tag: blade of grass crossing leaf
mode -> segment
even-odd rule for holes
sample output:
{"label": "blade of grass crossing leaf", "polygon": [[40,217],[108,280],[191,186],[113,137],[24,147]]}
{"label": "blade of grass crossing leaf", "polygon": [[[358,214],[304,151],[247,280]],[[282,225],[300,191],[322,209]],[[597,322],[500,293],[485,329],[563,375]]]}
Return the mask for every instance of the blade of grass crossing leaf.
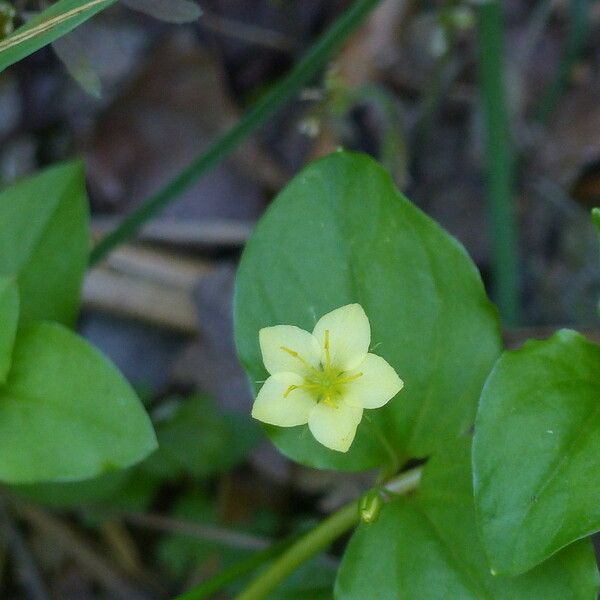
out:
{"label": "blade of grass crossing leaf", "polygon": [[519,320],[518,251],[518,239],[515,209],[513,199],[514,168],[504,81],[503,42],[503,22],[500,2],[491,1],[479,5],[476,10],[479,36],[479,63],[481,96],[484,122],[486,133],[487,190],[486,199],[489,218],[493,273],[494,295],[502,316],[507,324],[516,324]]}
{"label": "blade of grass crossing leaf", "polygon": [[113,4],[116,0],[60,0],[33,18],[6,38],[0,42],[0,72],[39,49],[64,35],[97,13]]}
{"label": "blade of grass crossing leaf", "polygon": [[356,0],[321,37],[294,67],[291,72],[276,84],[245,114],[239,122],[172,180],[131,214],[112,232],[99,242],[92,252],[90,262],[94,264],[101,260],[115,247],[135,235],[143,225],[154,217],[192,185],[205,173],[231,154],[237,146],[266,122],[296,95],[303,85],[307,83],[375,7],[381,0]]}

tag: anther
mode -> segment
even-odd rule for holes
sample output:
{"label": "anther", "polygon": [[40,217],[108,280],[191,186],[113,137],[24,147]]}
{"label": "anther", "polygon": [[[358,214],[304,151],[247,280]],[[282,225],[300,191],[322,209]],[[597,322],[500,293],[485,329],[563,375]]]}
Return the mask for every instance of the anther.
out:
{"label": "anther", "polygon": [[284,393],[282,397],[287,398],[290,393],[296,389],[297,389],[301,386],[294,385],[290,385]]}
{"label": "anther", "polygon": [[325,330],[324,335],[324,349],[326,361],[326,367],[329,368],[331,364],[330,356],[329,341],[329,330]]}
{"label": "anther", "polygon": [[364,376],[363,375],[362,371],[351,376],[345,378],[341,378],[336,381],[337,384],[345,384],[356,380],[362,376]]}
{"label": "anther", "polygon": [[279,348],[293,357],[297,359],[305,366],[310,368],[310,366],[305,359],[301,356],[295,351],[289,348],[282,346]]}

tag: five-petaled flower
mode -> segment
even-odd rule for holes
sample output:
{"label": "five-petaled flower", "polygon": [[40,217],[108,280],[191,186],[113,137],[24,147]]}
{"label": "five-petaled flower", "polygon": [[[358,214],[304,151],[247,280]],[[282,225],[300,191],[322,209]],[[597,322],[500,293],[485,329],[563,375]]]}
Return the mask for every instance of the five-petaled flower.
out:
{"label": "five-petaled flower", "polygon": [[346,453],[350,447],[363,414],[363,409],[381,408],[403,388],[403,382],[386,360],[368,351],[371,339],[370,323],[360,304],[350,304],[327,313],[317,323],[312,334],[296,326],[284,325],[262,328],[259,333],[259,341],[265,367],[270,374],[258,394],[252,410],[253,417],[266,423],[286,427],[308,424],[310,430],[318,442],[331,449]]}

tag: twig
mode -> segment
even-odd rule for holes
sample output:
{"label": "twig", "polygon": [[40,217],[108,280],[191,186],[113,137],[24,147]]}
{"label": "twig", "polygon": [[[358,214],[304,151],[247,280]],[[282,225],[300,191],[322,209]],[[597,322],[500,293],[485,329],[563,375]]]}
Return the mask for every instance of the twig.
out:
{"label": "twig", "polygon": [[19,577],[29,597],[33,600],[50,600],[40,572],[34,558],[31,554],[23,537],[19,529],[8,512],[2,501],[0,501],[0,522],[5,530],[8,543],[17,564]]}
{"label": "twig", "polygon": [[[254,226],[253,222],[246,221],[220,220],[205,221],[163,218],[159,221],[147,224],[140,230],[138,236],[141,241],[159,242],[167,244],[185,246],[187,250],[191,247],[207,247],[211,246],[224,247],[240,247],[245,244]],[[92,221],[92,230],[95,237],[108,233],[118,225],[119,220],[113,217],[95,217]]]}
{"label": "twig", "polygon": [[215,526],[185,521],[161,515],[148,513],[121,513],[117,516],[124,521],[136,526],[175,534],[179,534],[197,538],[240,549],[255,550],[262,550],[269,547],[272,543],[269,539]]}
{"label": "twig", "polygon": [[190,292],[167,287],[153,282],[132,277],[113,272],[105,268],[96,268],[89,272],[85,280],[83,290],[83,301],[86,308],[150,322],[188,335],[194,335],[199,329],[196,309]]}
{"label": "twig", "polygon": [[218,33],[222,34],[254,44],[267,47],[286,52],[293,52],[298,46],[297,42],[286,35],[280,32],[273,30],[227,18],[208,11],[203,7],[202,19],[200,20],[200,24]]}
{"label": "twig", "polygon": [[82,537],[61,521],[46,512],[19,501],[13,505],[15,512],[32,524],[32,525],[55,539],[71,557],[83,567],[108,591],[116,597],[125,600],[147,600],[146,596],[136,589],[120,575],[118,568],[103,557],[96,553]]}

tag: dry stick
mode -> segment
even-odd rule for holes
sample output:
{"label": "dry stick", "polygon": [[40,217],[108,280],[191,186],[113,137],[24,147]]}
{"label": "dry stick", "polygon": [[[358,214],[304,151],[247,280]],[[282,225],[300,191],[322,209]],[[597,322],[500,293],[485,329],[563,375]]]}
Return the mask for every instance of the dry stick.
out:
{"label": "dry stick", "polygon": [[31,554],[23,537],[17,526],[1,501],[0,502],[0,521],[4,526],[8,544],[18,566],[18,570],[22,583],[32,600],[49,600],[49,596],[35,560]]}
{"label": "dry stick", "polygon": [[58,519],[47,513],[32,506],[19,501],[14,504],[15,511],[34,526],[59,542],[67,553],[90,573],[97,581],[117,598],[125,600],[147,600],[146,596],[136,589],[119,574],[118,568],[94,551],[82,537]]}
{"label": "dry stick", "polygon": [[237,548],[251,550],[262,550],[270,546],[272,542],[267,538],[247,534],[219,527],[189,522],[156,514],[146,513],[120,513],[118,517],[132,525],[170,533],[181,534]]}
{"label": "dry stick", "polygon": [[86,308],[117,315],[151,322],[155,325],[162,326],[187,335],[193,335],[198,332],[199,326],[197,310],[192,297],[191,292],[158,284],[152,281],[128,276],[103,268],[96,268],[89,272],[83,285],[83,303]]}
{"label": "dry stick", "polygon": [[202,17],[200,21],[201,25],[218,33],[254,44],[286,52],[290,52],[296,49],[298,45],[297,41],[278,31],[254,25],[231,19],[209,12],[203,7]]}

